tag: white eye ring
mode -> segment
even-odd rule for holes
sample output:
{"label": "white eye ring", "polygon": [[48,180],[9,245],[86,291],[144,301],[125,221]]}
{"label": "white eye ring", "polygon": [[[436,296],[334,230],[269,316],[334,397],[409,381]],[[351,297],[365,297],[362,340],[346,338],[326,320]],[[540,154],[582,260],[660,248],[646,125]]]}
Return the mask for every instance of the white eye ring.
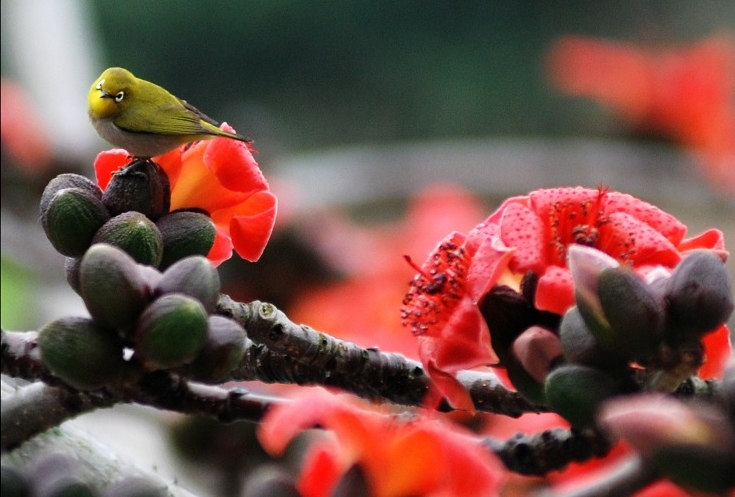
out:
{"label": "white eye ring", "polygon": [[119,103],[120,102],[123,100],[124,96],[124,92],[122,90],[115,95],[114,100]]}
{"label": "white eye ring", "polygon": [[102,89],[102,85],[104,84],[105,80],[103,79],[101,79],[98,83],[95,88],[96,90],[101,91]]}

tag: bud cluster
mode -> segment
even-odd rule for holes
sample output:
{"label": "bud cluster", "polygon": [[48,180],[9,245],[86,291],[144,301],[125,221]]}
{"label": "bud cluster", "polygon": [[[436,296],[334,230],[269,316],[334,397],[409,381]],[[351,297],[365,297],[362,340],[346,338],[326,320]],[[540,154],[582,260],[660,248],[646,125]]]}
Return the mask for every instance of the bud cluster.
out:
{"label": "bud cluster", "polygon": [[51,372],[68,384],[79,389],[90,390],[121,382],[132,381],[142,372],[165,369],[174,370],[197,381],[215,383],[224,380],[242,358],[246,343],[246,332],[237,322],[214,314],[219,295],[220,283],[217,271],[204,256],[192,256],[179,260],[162,273],[152,267],[137,263],[132,257],[118,247],[103,243],[91,245],[75,268],[77,288],[92,318],[61,318],[46,325],[39,332],[38,342],[42,358]]}
{"label": "bud cluster", "polygon": [[[207,255],[214,242],[215,226],[209,216],[199,212],[183,211],[170,212],[170,190],[168,177],[158,165],[150,161],[136,161],[114,175],[104,192],[95,183],[83,176],[75,174],[63,174],[53,179],[44,190],[40,205],[41,222],[48,239],[58,252],[72,259],[79,259],[93,243],[106,243],[119,247],[131,255],[138,263],[165,269],[181,258],[192,255]],[[77,265],[78,261],[67,261],[67,267]]]}
{"label": "bud cluster", "polygon": [[593,424],[598,407],[604,400],[617,395],[642,391],[672,392],[689,376],[695,375],[705,359],[702,338],[725,323],[733,311],[733,298],[729,276],[722,259],[710,250],[691,251],[673,271],[655,270],[645,278],[600,251],[588,247],[573,245],[569,251],[569,267],[575,284],[576,304],[556,323],[530,305],[533,296],[517,294],[503,296],[503,292],[492,291],[483,305],[483,313],[492,332],[493,345],[516,388],[533,401],[547,405],[575,425]]}

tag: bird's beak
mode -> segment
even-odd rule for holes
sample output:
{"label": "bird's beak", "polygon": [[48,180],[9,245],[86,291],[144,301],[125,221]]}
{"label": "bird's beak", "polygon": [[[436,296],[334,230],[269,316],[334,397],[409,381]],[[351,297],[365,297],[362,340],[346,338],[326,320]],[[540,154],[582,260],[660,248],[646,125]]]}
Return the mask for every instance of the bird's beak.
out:
{"label": "bird's beak", "polygon": [[112,95],[104,90],[100,90],[100,98],[112,98]]}

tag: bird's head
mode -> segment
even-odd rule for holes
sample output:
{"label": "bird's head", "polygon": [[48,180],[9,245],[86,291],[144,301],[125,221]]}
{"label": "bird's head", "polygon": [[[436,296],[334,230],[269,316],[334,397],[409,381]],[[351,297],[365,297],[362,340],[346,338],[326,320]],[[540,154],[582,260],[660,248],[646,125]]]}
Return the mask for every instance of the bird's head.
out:
{"label": "bird's head", "polygon": [[133,95],[137,79],[131,72],[125,69],[117,67],[107,68],[95,81],[90,88],[88,95],[88,109],[90,116],[94,119],[98,119],[113,118],[119,115],[129,104]]}

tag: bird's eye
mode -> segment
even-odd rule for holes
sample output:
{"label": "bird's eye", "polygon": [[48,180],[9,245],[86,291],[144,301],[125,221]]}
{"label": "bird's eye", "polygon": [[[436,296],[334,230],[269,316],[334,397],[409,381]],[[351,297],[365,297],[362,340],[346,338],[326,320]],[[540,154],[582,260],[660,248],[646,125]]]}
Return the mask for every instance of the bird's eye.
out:
{"label": "bird's eye", "polygon": [[103,85],[105,80],[103,79],[99,81],[95,88],[97,89],[95,90],[101,91],[102,89],[102,85]]}
{"label": "bird's eye", "polygon": [[124,92],[122,90],[115,95],[114,100],[119,103],[120,102],[123,100],[124,96]]}

